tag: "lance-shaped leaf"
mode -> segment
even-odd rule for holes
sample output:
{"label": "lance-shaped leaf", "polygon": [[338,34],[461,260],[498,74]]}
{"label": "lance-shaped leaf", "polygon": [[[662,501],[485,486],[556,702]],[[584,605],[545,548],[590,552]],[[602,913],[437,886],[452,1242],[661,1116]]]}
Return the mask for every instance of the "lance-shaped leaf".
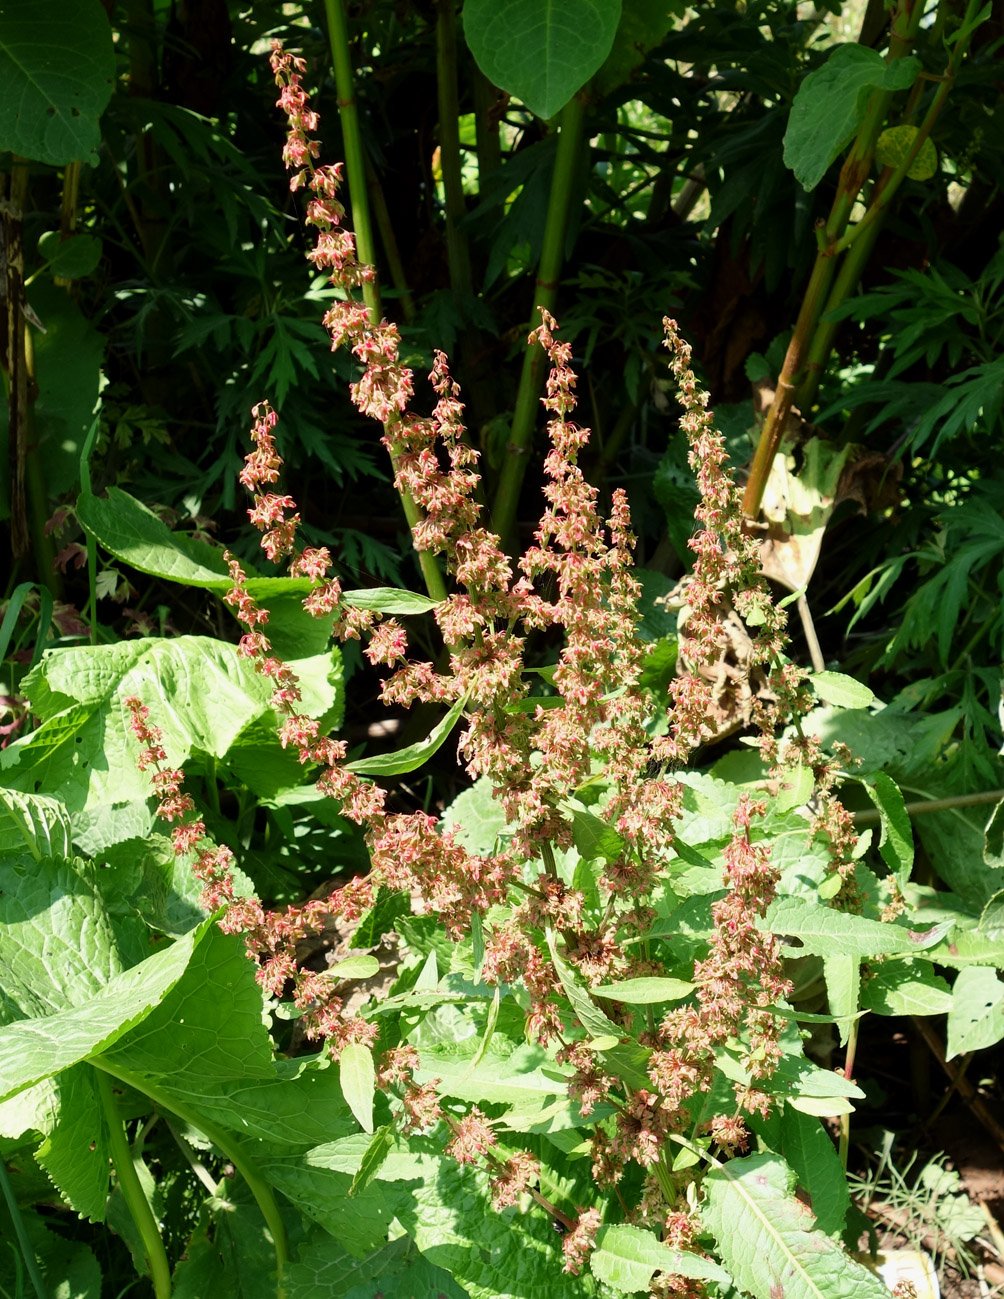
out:
{"label": "lance-shaped leaf", "polygon": [[914,858],[914,838],[910,820],[902,794],[895,782],[885,772],[878,772],[862,781],[880,815],[881,835],[879,846],[883,859],[896,876],[901,889],[907,885]]}
{"label": "lance-shaped leaf", "polygon": [[652,1276],[657,1271],[703,1280],[715,1281],[728,1286],[731,1280],[727,1272],[711,1259],[692,1253],[671,1248],[661,1242],[650,1232],[628,1225],[613,1225],[601,1228],[597,1235],[595,1248],[590,1256],[590,1266],[594,1276],[624,1294],[649,1290]]}
{"label": "lance-shaped leaf", "polygon": [[365,1132],[373,1133],[373,1104],[375,1088],[375,1071],[372,1051],[361,1043],[351,1042],[343,1049],[339,1058],[340,1079],[343,1095],[353,1114]]}
{"label": "lance-shaped leaf", "polygon": [[860,957],[921,950],[926,936],[894,924],[883,923],[847,913],[837,911],[794,897],[783,897],[773,903],[767,913],[766,924],[770,931],[781,936],[795,939],[800,955],[855,955]]}
{"label": "lance-shaped leaf", "polygon": [[546,934],[549,950],[563,990],[582,1026],[592,1038],[599,1039],[613,1037],[616,1043],[624,1031],[609,1018],[593,1001],[588,991],[579,981],[575,972],[563,959],[558,952],[554,933],[549,929]]}
{"label": "lance-shaped leaf", "polygon": [[721,1257],[738,1288],[759,1299],[888,1299],[889,1291],[878,1277],[848,1255],[841,1245],[814,1227],[814,1214],[794,1196],[795,1175],[782,1159],[772,1155],[759,1154],[715,1166],[704,1179],[706,1198],[701,1217],[716,1239]]}
{"label": "lance-shaped leaf", "polygon": [[675,978],[641,977],[592,988],[593,995],[609,1000],[630,1005],[644,1005],[680,1001],[694,991],[695,984]]}
{"label": "lance-shaped leaf", "polygon": [[392,753],[365,758],[346,764],[348,769],[354,773],[375,776],[391,776],[405,774],[415,770],[435,754],[445,741],[462,714],[467,702],[465,694],[454,703],[450,710],[424,740]]}

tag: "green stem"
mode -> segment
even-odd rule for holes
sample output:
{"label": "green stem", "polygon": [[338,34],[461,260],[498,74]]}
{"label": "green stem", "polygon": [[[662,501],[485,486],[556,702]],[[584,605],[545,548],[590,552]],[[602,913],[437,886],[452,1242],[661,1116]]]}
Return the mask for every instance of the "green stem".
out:
{"label": "green stem", "polygon": [[117,1067],[99,1057],[91,1061],[95,1068],[144,1094],[159,1108],[178,1117],[200,1132],[218,1148],[244,1179],[257,1203],[272,1236],[277,1266],[277,1299],[285,1299],[285,1287],[282,1274],[288,1259],[288,1249],[285,1227],[271,1188],[253,1163],[243,1152],[238,1142],[222,1129],[144,1077],[129,1070]]}
{"label": "green stem", "polygon": [[[855,1020],[849,1025],[844,1072],[844,1076],[847,1081],[852,1081],[858,1039],[859,1021]],[[840,1115],[840,1132],[838,1153],[843,1167],[846,1173],[848,1160],[850,1137],[850,1113]]]}
{"label": "green stem", "polygon": [[27,1234],[22,1215],[11,1185],[4,1160],[0,1157],[0,1186],[10,1215],[20,1251],[33,1286],[39,1299],[49,1299],[47,1290],[40,1271],[37,1259]]}
{"label": "green stem", "polygon": [[407,279],[383,190],[375,171],[367,158],[366,167],[369,197],[392,283],[399,296],[399,300],[405,320],[410,324],[417,319],[417,311],[413,296],[408,288]]}
{"label": "green stem", "polygon": [[465,213],[459,134],[459,99],[457,75],[457,50],[455,0],[439,0],[436,29],[437,65],[437,87],[439,122],[440,163],[443,179],[447,249],[451,286],[455,297],[466,297],[472,293],[472,275],[468,242],[460,223]]}
{"label": "green stem", "polygon": [[502,157],[498,120],[493,125],[491,119],[496,102],[497,92],[482,71],[474,65],[472,76],[476,119],[476,145],[478,164],[479,188],[483,187],[488,176],[501,165]]}
{"label": "green stem", "polygon": [[[1004,800],[1004,789],[992,790],[944,797],[905,804],[905,810],[910,817],[919,815],[960,808],[995,804]],[[855,826],[878,824],[882,817],[878,809],[872,808],[856,812],[853,816]]]}
{"label": "green stem", "polygon": [[[583,135],[585,100],[581,91],[562,110],[554,172],[552,180],[539,268],[535,288],[535,306],[553,312],[557,299],[558,282],[564,260],[564,244],[573,183]],[[492,523],[506,549],[514,550],[516,513],[537,415],[538,401],[547,358],[540,347],[526,350],[507,451],[493,502]],[[533,314],[533,326],[541,323],[538,309]]]}
{"label": "green stem", "polygon": [[[324,0],[340,120],[342,127],[346,172],[351,202],[352,220],[358,259],[361,264],[375,267],[375,250],[367,194],[365,156],[363,151],[349,45],[347,22],[342,0]],[[363,298],[375,321],[382,315],[379,290],[376,280],[363,283]]]}
{"label": "green stem", "polygon": [[[96,589],[97,563],[96,540],[90,532],[85,531],[89,593],[90,642],[92,646],[97,644],[97,598]],[[90,472],[90,460],[96,440],[101,416],[96,415],[85,438],[81,453],[79,474],[82,491],[92,495],[92,486]]]}
{"label": "green stem", "polygon": [[108,1131],[112,1159],[120,1190],[142,1241],[156,1299],[171,1299],[171,1270],[158,1225],[135,1168],[132,1149],[129,1144],[114,1096],[111,1081],[106,1074],[98,1070],[95,1076]]}

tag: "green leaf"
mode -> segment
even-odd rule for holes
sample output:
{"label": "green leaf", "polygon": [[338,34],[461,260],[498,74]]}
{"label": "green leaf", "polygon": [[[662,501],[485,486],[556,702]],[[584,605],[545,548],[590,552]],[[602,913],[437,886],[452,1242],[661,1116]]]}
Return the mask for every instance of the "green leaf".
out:
{"label": "green leaf", "polygon": [[452,829],[457,840],[472,853],[487,855],[495,850],[497,838],[505,831],[506,824],[505,815],[501,804],[494,796],[494,785],[490,778],[482,777],[469,788],[462,791],[445,810],[442,819],[443,830]]}
{"label": "green leaf", "polygon": [[878,772],[862,781],[872,801],[879,810],[882,830],[879,846],[883,859],[897,877],[901,890],[906,886],[914,860],[914,843],[912,827],[903,796],[895,782],[885,772]]}
{"label": "green leaf", "polygon": [[378,1293],[392,1299],[414,1296],[418,1299],[441,1296],[445,1299],[466,1299],[466,1295],[444,1270],[436,1267],[418,1252],[413,1242],[406,1235],[379,1245],[377,1250],[361,1259],[353,1257],[345,1251],[343,1244],[325,1233],[298,1249],[298,1261],[287,1268],[284,1277],[287,1299],[372,1299]]}
{"label": "green leaf", "polygon": [[67,857],[71,856],[70,822],[66,808],[59,800],[44,795],[19,793],[10,789],[0,789],[0,855],[14,857],[27,854],[36,862],[44,857]]}
{"label": "green leaf", "polygon": [[855,44],[835,47],[824,65],[804,78],[794,99],[784,142],[784,161],[807,192],[819,184],[829,167],[854,134],[863,119],[871,93],[877,88],[893,91],[909,88],[921,69],[920,61],[913,55],[886,63],[875,50]]}
{"label": "green leaf", "polygon": [[465,37],[476,62],[489,81],[521,100],[533,112],[546,120],[554,116],[601,66],[611,51],[621,15],[621,0],[568,0],[542,7],[533,0],[466,0],[463,13]]}
{"label": "green leaf", "polygon": [[990,867],[994,869],[1004,868],[1004,800],[996,805],[992,814],[986,825],[984,836],[983,860]]}
{"label": "green leaf", "polygon": [[829,704],[849,709],[860,709],[869,707],[875,700],[874,692],[866,685],[851,676],[831,671],[824,671],[811,674],[809,681],[818,697]]}
{"label": "green leaf", "polygon": [[799,1183],[809,1195],[817,1227],[831,1237],[839,1235],[843,1230],[847,1212],[850,1207],[850,1196],[844,1170],[833,1142],[821,1124],[815,1118],[785,1105],[780,1115],[781,1154],[797,1175]]}
{"label": "green leaf", "polygon": [[852,1018],[858,1010],[861,984],[860,973],[860,957],[834,952],[824,957],[824,972],[829,1010],[838,1022],[839,1039],[842,1046],[847,1044]]}
{"label": "green leaf", "polygon": [[38,253],[49,265],[49,269],[53,275],[65,279],[73,279],[88,275],[95,269],[101,257],[102,247],[101,240],[89,234],[75,234],[64,240],[59,231],[49,231],[42,235],[38,242]]}
{"label": "green leaf", "polygon": [[779,815],[803,806],[811,797],[814,787],[814,778],[811,768],[799,763],[794,770],[786,769],[782,774],[781,783],[773,809]]}
{"label": "green leaf", "polygon": [[842,1246],[814,1227],[813,1213],[792,1194],[795,1177],[784,1161],[773,1155],[758,1154],[713,1167],[705,1177],[706,1202],[702,1210],[702,1220],[715,1237],[723,1260],[738,1287],[761,1299],[783,1295],[785,1299],[888,1299],[888,1290],[880,1278],[850,1257]]}
{"label": "green leaf", "polygon": [[575,847],[581,857],[587,861],[602,859],[609,861],[616,859],[623,848],[623,840],[614,828],[593,813],[576,808],[573,812],[573,836]]}
{"label": "green leaf", "polygon": [[35,1126],[46,1135],[34,1156],[60,1192],[76,1212],[96,1222],[104,1221],[109,1189],[108,1169],[111,1153],[104,1115],[91,1066],[82,1063],[63,1071],[57,1078],[48,1080],[43,1086],[51,1086],[56,1122],[38,1121]]}
{"label": "green leaf", "polygon": [[568,1080],[555,1072],[553,1060],[540,1048],[531,1044],[514,1045],[496,1032],[480,1062],[471,1064],[481,1044],[476,1038],[436,1048],[424,1046],[420,1053],[421,1066],[416,1075],[420,1083],[438,1079],[437,1091],[441,1094],[473,1102],[512,1104],[521,1099],[564,1096]]}
{"label": "green leaf", "polygon": [[375,1072],[372,1051],[360,1043],[351,1042],[342,1051],[339,1057],[340,1080],[344,1097],[356,1119],[365,1132],[373,1133],[373,1102],[375,1090]]}
{"label": "green leaf", "polygon": [[970,967],[960,971],[953,988],[953,1004],[948,1014],[947,1058],[992,1046],[1004,1037],[1004,985],[1000,982],[994,969],[982,967]]}
{"label": "green leaf", "polygon": [[393,1131],[390,1124],[385,1124],[376,1130],[364,1154],[359,1167],[354,1176],[348,1192],[349,1196],[354,1196],[367,1187],[377,1176],[393,1145]]}
{"label": "green leaf", "polygon": [[[49,652],[24,681],[23,689],[43,723],[38,730],[0,752],[5,784],[23,791],[41,787],[58,790],[71,815],[127,803],[147,804],[153,792],[148,773],[141,773],[136,764],[138,749],[124,700],[132,694],[147,701],[153,723],[160,727],[171,765],[183,766],[194,750],[224,760],[241,735],[258,720],[273,726],[270,685],[233,646],[207,638],[186,636],[169,639],[150,638],[95,647],[85,646]],[[304,713],[319,718],[332,709],[338,697],[331,658],[326,654],[291,663],[300,680]],[[295,753],[285,754],[295,780],[300,768]],[[254,788],[255,771],[242,769],[246,782]],[[269,749],[280,752],[270,738]]]}
{"label": "green leaf", "polygon": [[[918,132],[918,127],[907,124],[887,128],[880,134],[876,147],[876,162],[896,169],[906,157],[912,148]],[[928,180],[938,171],[938,151],[928,136],[924,141],[906,173],[909,178],[919,180]]]}
{"label": "green leaf", "polygon": [[716,1281],[725,1287],[731,1283],[728,1273],[711,1259],[693,1253],[673,1249],[662,1243],[650,1232],[628,1225],[602,1226],[597,1234],[595,1247],[590,1256],[590,1267],[595,1277],[623,1294],[649,1290],[653,1273],[658,1271],[704,1280]]}
{"label": "green leaf", "polygon": [[99,119],[111,97],[115,68],[111,28],[99,0],[76,0],[69,6],[62,0],[5,0],[0,31],[0,150],[17,153],[28,159],[58,166],[73,161],[91,161],[101,139]]}
{"label": "green leaf", "polygon": [[770,931],[783,937],[797,939],[798,955],[849,955],[862,957],[918,950],[919,942],[905,928],[834,910],[793,897],[784,897],[775,901],[768,910],[766,924]]}
{"label": "green leaf", "polygon": [[592,995],[632,1005],[645,1005],[682,1000],[692,992],[696,985],[689,982],[673,978],[640,977],[592,988]]}
{"label": "green leaf", "polygon": [[455,702],[445,716],[429,734],[426,739],[389,754],[376,755],[346,764],[348,770],[358,774],[377,776],[389,776],[405,774],[415,770],[435,754],[445,741],[462,715],[468,701],[465,694]]}
{"label": "green leaf", "polygon": [[0,1028],[0,1100],[5,1098],[82,1060],[102,1052],[127,1033],[161,1002],[182,977],[190,959],[216,921],[208,918],[201,927],[135,966],[114,977],[86,1003],[48,1016],[22,1020]]}
{"label": "green leaf", "polygon": [[345,980],[350,980],[370,978],[379,972],[380,964],[378,958],[368,955],[360,955],[346,958],[329,967],[327,974],[334,978]]}
{"label": "green leaf", "polygon": [[554,933],[548,928],[546,935],[549,951],[564,992],[582,1026],[590,1037],[597,1038],[612,1036],[619,1039],[624,1032],[596,1006],[586,988],[580,983],[576,974],[558,953]]}
{"label": "green leaf", "polygon": [[878,1014],[901,1016],[911,1015],[930,1016],[950,1012],[953,1005],[952,990],[945,979],[935,974],[927,962],[905,960],[885,962],[874,969],[873,976],[862,984],[861,1007]]}
{"label": "green leaf", "polygon": [[344,591],[341,596],[341,602],[357,608],[375,611],[387,614],[406,616],[419,614],[435,609],[437,602],[426,596],[409,590],[393,588],[370,588]]}

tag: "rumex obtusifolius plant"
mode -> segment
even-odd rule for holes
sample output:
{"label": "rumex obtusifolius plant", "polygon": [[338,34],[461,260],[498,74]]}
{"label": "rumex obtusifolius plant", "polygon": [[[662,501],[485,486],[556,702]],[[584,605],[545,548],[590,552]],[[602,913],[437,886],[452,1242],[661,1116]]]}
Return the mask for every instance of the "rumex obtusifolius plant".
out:
{"label": "rumex obtusifolius plant", "polygon": [[[529,1198],[561,1224],[565,1271],[581,1273],[609,1207],[617,1220],[654,1228],[668,1247],[654,1293],[701,1295],[707,1229],[701,1218],[701,1157],[723,1173],[777,1104],[769,1085],[783,1056],[781,1007],[789,991],[778,940],[763,923],[781,874],[760,831],[768,800],[743,792],[723,852],[723,894],[712,904],[709,939],[682,979],[669,979],[653,937],[669,861],[687,850],[678,833],[685,788],[673,774],[711,734],[708,719],[727,643],[720,612],[726,597],[750,633],[751,659],[768,686],[749,705],[762,753],[777,783],[797,764],[811,771],[816,792],[814,831],[824,835],[847,906],[853,908],[852,824],[833,793],[838,767],[797,723],[806,705],[805,673],[784,659],[785,617],[758,575],[758,545],[747,536],[726,452],[674,321],[665,320],[666,338],[701,496],[688,583],[688,662],[672,684],[666,724],[651,734],[652,698],[642,685],[639,598],[628,497],[617,488],[606,520],[577,462],[590,433],[572,421],[576,400],[570,349],[547,311],[528,342],[545,349],[550,365],[543,405],[549,416],[544,510],[533,543],[514,565],[480,517],[476,452],[465,439],[460,391],[441,352],[429,377],[436,403],[429,417],[411,412],[415,378],[400,361],[394,324],[375,320],[352,292],[373,273],[358,264],[339,200],[340,168],[318,165],[317,119],[301,87],[302,62],[276,46],[271,61],[290,128],[284,154],[293,190],[308,189],[307,220],[319,230],[310,258],[341,294],[324,318],[335,348],[348,342],[363,371],[350,393],[358,409],[381,423],[398,491],[417,508],[414,547],[439,558],[454,588],[430,610],[447,651],[442,666],[411,657],[404,625],[346,599],[325,548],[300,548],[296,504],[281,488],[275,412],[266,401],[254,405],[253,448],[241,473],[265,556],[313,583],[303,605],[341,640],[362,640],[370,663],[388,668],[381,692],[387,704],[439,703],[464,722],[458,750],[471,778],[488,782],[506,822],[492,852],[474,852],[429,813],[391,811],[384,790],[346,762],[347,748],[302,711],[298,679],[268,641],[268,612],[253,598],[240,562],[229,554],[230,602],[245,630],[238,650],[271,683],[280,739],[367,837],[372,870],[323,898],[269,913],[253,898],[234,896],[229,850],[212,847],[141,699],[127,701],[178,855],[193,853],[207,909],[223,908],[221,927],[242,934],[263,988],[277,998],[289,987],[308,1034],[344,1063],[364,1057],[376,1085],[394,1099],[392,1126],[403,1135],[440,1128],[457,1163],[485,1166],[498,1212]],[[598,1202],[566,1212],[537,1186],[541,1169],[534,1150],[500,1143],[499,1122],[477,1103],[460,1104],[422,1072],[421,1051],[409,1040],[388,1040],[379,1017],[348,1010],[329,977],[299,967],[295,944],[333,915],[352,923],[375,904],[379,889],[402,891],[459,943],[476,933],[480,981],[511,992],[524,1013],[525,1040],[551,1052],[586,1129]],[[525,657],[529,639],[541,631],[559,631],[562,646],[547,699],[533,699]],[[632,980],[660,984],[659,996],[631,1001]],[[776,735],[792,719],[796,730],[784,744]]]}

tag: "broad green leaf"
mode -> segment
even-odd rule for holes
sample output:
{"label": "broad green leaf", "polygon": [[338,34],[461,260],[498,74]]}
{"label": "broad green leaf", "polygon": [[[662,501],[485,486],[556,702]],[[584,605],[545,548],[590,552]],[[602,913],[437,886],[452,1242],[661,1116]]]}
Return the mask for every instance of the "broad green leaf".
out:
{"label": "broad green leaf", "polygon": [[819,184],[829,167],[854,134],[863,118],[872,91],[877,88],[892,91],[906,89],[912,84],[921,68],[920,62],[914,55],[886,62],[876,51],[855,43],[834,48],[824,65],[804,78],[794,99],[784,142],[784,161],[807,192]]}
{"label": "broad green leaf", "polygon": [[193,1099],[204,1093],[215,1097],[223,1083],[274,1079],[271,1044],[262,1017],[262,992],[256,980],[254,965],[247,959],[243,939],[237,934],[226,935],[215,925],[189,960],[185,973],[164,999],[134,1028],[105,1050],[103,1060],[112,1068],[157,1081],[159,1085]]}
{"label": "broad green leaf", "polygon": [[205,1299],[212,1295],[234,1299],[273,1299],[277,1292],[275,1249],[260,1210],[244,1180],[227,1178],[221,1182],[218,1194],[205,1203],[200,1219],[210,1230],[197,1231],[174,1275],[171,1291],[172,1299]]}
{"label": "broad green leaf", "polygon": [[861,1007],[878,1014],[901,1016],[911,1015],[931,1016],[950,1012],[953,1004],[952,990],[945,979],[934,973],[929,963],[911,960],[885,962],[875,967],[872,976],[862,984]]}
{"label": "broad green leaf", "polygon": [[415,770],[435,754],[445,741],[462,715],[467,702],[467,695],[458,699],[443,718],[424,740],[388,754],[376,755],[346,764],[347,769],[357,774],[377,776],[389,776],[405,774]]}
{"label": "broad green leaf", "polygon": [[[173,531],[151,510],[122,489],[108,486],[105,498],[82,492],[77,499],[76,514],[83,527],[108,553],[140,572],[224,595],[232,585],[221,550]],[[246,563],[248,593],[269,612],[268,635],[276,651],[286,659],[298,659],[322,652],[330,641],[330,621],[314,619],[301,605],[313,585],[311,579],[259,575]]]}
{"label": "broad green leaf", "polygon": [[777,899],[767,912],[766,924],[770,931],[783,937],[794,939],[799,955],[854,955],[861,957],[918,950],[918,940],[911,940],[911,931],[893,924],[886,924],[789,897]]}
{"label": "broad green leaf", "polygon": [[[896,168],[901,164],[913,147],[918,131],[916,126],[906,124],[888,128],[880,134],[876,147],[876,161],[885,166]],[[924,141],[906,173],[909,178],[919,180],[929,180],[938,170],[938,156],[936,148],[928,136]]]}
{"label": "broad green leaf", "polygon": [[344,1097],[356,1119],[365,1132],[373,1133],[373,1104],[375,1088],[375,1072],[372,1051],[360,1043],[351,1042],[343,1049],[339,1058],[340,1079]]}
{"label": "broad green leaf", "polygon": [[601,66],[612,48],[621,13],[621,0],[567,0],[542,7],[533,0],[467,0],[463,11],[465,37],[481,71],[494,84],[520,99],[531,111],[546,119],[553,117]]}
{"label": "broad green leaf", "polygon": [[420,1053],[421,1064],[416,1076],[421,1083],[438,1079],[437,1090],[440,1094],[474,1102],[511,1104],[523,1098],[564,1096],[568,1081],[555,1067],[553,1061],[541,1048],[531,1044],[514,1045],[499,1034],[495,1034],[484,1057],[472,1068],[472,1061],[480,1045],[476,1037],[454,1045],[422,1049]]}
{"label": "broad green leaf", "polygon": [[0,1100],[87,1058],[100,1054],[128,1032],[156,1007],[180,980],[192,956],[216,922],[209,918],[201,927],[145,960],[113,978],[87,1002],[49,1016],[17,1021],[0,1028]]}
{"label": "broad green leaf", "polygon": [[631,73],[643,60],[646,54],[660,44],[676,19],[683,16],[686,7],[678,0],[623,0],[621,16],[611,52],[596,76],[595,85],[600,95],[604,96],[627,81]]}
{"label": "broad green leaf", "polygon": [[818,1118],[827,1117],[831,1118],[854,1112],[854,1107],[846,1097],[829,1097],[793,1096],[787,1098],[787,1104],[795,1110],[809,1116]]}
{"label": "broad green leaf", "polygon": [[[22,791],[33,790],[39,781],[44,788],[58,789],[70,815],[131,802],[148,803],[153,793],[148,774],[137,769],[138,747],[124,700],[132,694],[147,702],[153,723],[161,728],[169,762],[183,767],[194,750],[222,760],[257,719],[272,725],[269,683],[230,645],[204,637],[152,638],[53,651],[25,679],[23,689],[43,724],[36,731],[0,752],[4,783]],[[338,698],[333,661],[325,654],[290,664],[300,678],[304,713],[320,718],[335,706]],[[285,754],[294,771],[299,769],[295,753]],[[250,784],[254,779],[254,770],[245,773]]]}
{"label": "broad green leaf", "polygon": [[320,1225],[343,1245],[347,1252],[358,1258],[364,1257],[386,1242],[389,1227],[398,1205],[406,1196],[392,1183],[376,1180],[350,1197],[351,1175],[311,1161],[312,1151],[295,1159],[262,1153],[257,1162],[269,1182],[280,1191],[310,1220]]}
{"label": "broad green leaf", "polygon": [[52,1086],[55,1108],[54,1121],[37,1128],[46,1134],[34,1157],[63,1196],[77,1213],[96,1222],[104,1221],[109,1189],[109,1161],[111,1153],[104,1114],[94,1079],[94,1069],[86,1063],[78,1063],[47,1082]]}
{"label": "broad green leaf", "polygon": [[0,987],[8,999],[19,1006],[22,1017],[34,1018],[88,1003],[120,972],[133,962],[123,957],[115,927],[94,882],[95,867],[78,859],[47,858],[25,867],[17,864],[17,858],[3,857],[0,864]]}
{"label": "broad green leaf", "polygon": [[592,995],[632,1005],[645,1005],[682,1000],[692,992],[696,985],[687,981],[671,978],[644,977],[625,980],[612,984],[591,988]]}
{"label": "broad green leaf", "polygon": [[[443,1156],[442,1143],[430,1137],[404,1137],[392,1134],[390,1146],[376,1171],[376,1181],[410,1181],[434,1178],[441,1167]],[[317,1145],[303,1156],[302,1163],[307,1166],[357,1176],[375,1140],[372,1136],[357,1132],[336,1140]]]}
{"label": "broad green leaf", "polygon": [[378,973],[380,968],[379,960],[375,957],[367,955],[360,955],[346,958],[329,967],[327,972],[331,977],[343,980],[351,980],[369,978]]}
{"label": "broad green leaf", "polygon": [[499,1214],[490,1207],[486,1173],[467,1165],[459,1167],[446,1159],[439,1177],[428,1177],[416,1186],[396,1212],[402,1225],[429,1261],[449,1272],[473,1299],[588,1299],[592,1291],[591,1278],[573,1277],[564,1272],[560,1238],[554,1232],[549,1215],[534,1206],[527,1214],[512,1210]]}
{"label": "broad green leaf", "polygon": [[901,889],[905,888],[914,861],[914,843],[912,827],[903,796],[895,782],[885,773],[879,772],[861,781],[879,812],[881,821],[881,834],[879,846],[882,857],[896,877]]}
{"label": "broad green leaf", "polygon": [[597,1038],[612,1036],[619,1039],[623,1032],[594,1002],[577,974],[562,958],[558,952],[554,933],[549,928],[546,934],[549,951],[564,992],[581,1024],[590,1037]]}
{"label": "broad green leaf", "polygon": [[782,1108],[780,1119],[781,1154],[797,1175],[799,1183],[809,1195],[817,1227],[831,1237],[843,1231],[846,1215],[850,1205],[850,1196],[844,1171],[833,1142],[818,1120],[787,1105]]}
{"label": "broad green leaf", "polygon": [[466,1299],[466,1294],[443,1269],[436,1267],[420,1254],[407,1235],[380,1245],[377,1250],[361,1259],[353,1258],[339,1241],[325,1234],[298,1249],[298,1262],[289,1266],[284,1273],[286,1299],[372,1299],[377,1293],[389,1299],[409,1297],[437,1299]]}
{"label": "broad green leaf", "polygon": [[0,789],[0,855],[14,857],[27,853],[35,862],[44,857],[67,857],[71,855],[70,824],[68,813],[62,802],[48,796],[36,794],[23,794],[11,789]]}
{"label": "broad green leaf", "polygon": [[847,1044],[852,1017],[858,1012],[860,992],[860,958],[855,955],[845,955],[839,952],[834,952],[824,957],[824,975],[830,1012],[837,1019],[840,1045]]}
{"label": "broad green leaf", "polygon": [[795,1176],[781,1158],[760,1153],[711,1168],[704,1181],[706,1201],[702,1209],[702,1220],[715,1237],[723,1260],[738,1287],[759,1299],[847,1299],[888,1299],[888,1290],[880,1278],[850,1257],[841,1245],[814,1227],[813,1213],[793,1195]]}
{"label": "broad green leaf", "polygon": [[115,73],[112,34],[107,15],[98,0],[76,0],[69,6],[62,0],[4,0],[0,30],[0,150],[13,152],[31,160],[59,166],[72,161],[96,161],[95,152],[101,140],[99,119],[110,99]]}
{"label": "broad green leaf", "polygon": [[599,859],[614,860],[623,849],[623,840],[613,827],[591,812],[575,809],[573,813],[573,835],[575,847],[581,857],[588,862]]}
{"label": "broad green leaf", "polygon": [[42,235],[38,242],[38,254],[50,264],[49,269],[53,275],[65,279],[72,279],[88,275],[95,269],[101,257],[102,241],[89,233],[75,234],[64,240],[59,231],[49,231]]}
{"label": "broad green leaf", "polygon": [[371,610],[387,614],[406,616],[419,614],[435,609],[437,602],[426,596],[409,590],[393,588],[370,588],[344,591],[341,597],[341,602],[357,608]]}
{"label": "broad green leaf", "polygon": [[993,968],[971,967],[960,971],[953,988],[953,1004],[948,1014],[947,1058],[992,1046],[1004,1038],[1004,987]]}
{"label": "broad green leaf", "polygon": [[802,806],[811,798],[814,787],[814,777],[811,769],[800,762],[794,770],[785,770],[781,777],[781,783],[773,810],[779,815]]}
{"label": "broad green leaf", "polygon": [[452,829],[457,840],[472,853],[486,855],[494,851],[498,837],[505,831],[506,823],[502,805],[494,797],[492,780],[482,777],[456,797],[443,814],[442,823],[444,830]]}
{"label": "broad green leaf", "polygon": [[827,703],[847,709],[866,709],[875,701],[875,694],[869,687],[852,676],[830,671],[815,672],[809,677],[809,681],[818,697]]}
{"label": "broad green leaf", "polygon": [[673,1249],[660,1242],[653,1233],[628,1225],[602,1226],[597,1234],[595,1247],[589,1257],[590,1268],[596,1278],[622,1293],[633,1293],[649,1290],[652,1276],[658,1271],[704,1280],[716,1281],[725,1286],[730,1284],[729,1274],[711,1259],[693,1253]]}
{"label": "broad green leaf", "polygon": [[[39,1262],[46,1295],[54,1299],[102,1299],[102,1272],[90,1247],[72,1240],[57,1230],[50,1230],[47,1224],[53,1220],[49,1216],[22,1205],[22,1219],[27,1232],[29,1244]],[[5,1203],[0,1199],[0,1273],[0,1292],[14,1299],[33,1299],[35,1292],[28,1281],[17,1251],[10,1247],[15,1239]]]}

